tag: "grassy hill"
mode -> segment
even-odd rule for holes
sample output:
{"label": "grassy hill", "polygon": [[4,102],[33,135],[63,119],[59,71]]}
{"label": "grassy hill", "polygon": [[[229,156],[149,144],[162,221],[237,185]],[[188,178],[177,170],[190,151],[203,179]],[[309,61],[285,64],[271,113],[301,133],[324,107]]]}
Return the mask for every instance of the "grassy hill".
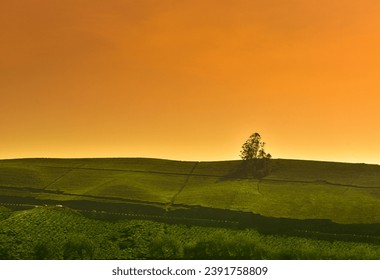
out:
{"label": "grassy hill", "polygon": [[137,158],[109,158],[105,159],[28,159],[0,160],[0,197],[11,199],[22,198],[44,201],[50,200],[63,202],[79,200],[84,201],[110,202],[119,204],[130,203],[156,206],[169,211],[173,209],[195,206],[201,206],[220,209],[236,210],[255,213],[267,217],[301,219],[328,219],[336,223],[348,224],[361,223],[380,223],[380,166],[374,165],[275,159],[271,160],[272,170],[269,176],[258,180],[241,176],[239,172],[240,161],[206,162],[190,162]]}

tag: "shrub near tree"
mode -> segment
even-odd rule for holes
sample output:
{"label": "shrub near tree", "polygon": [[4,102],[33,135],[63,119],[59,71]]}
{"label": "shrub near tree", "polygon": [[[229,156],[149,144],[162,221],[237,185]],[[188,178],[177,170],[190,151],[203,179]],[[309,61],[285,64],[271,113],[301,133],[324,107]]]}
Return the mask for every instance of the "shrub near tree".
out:
{"label": "shrub near tree", "polygon": [[252,176],[255,178],[261,178],[269,174],[270,170],[269,161],[271,157],[271,154],[265,152],[264,147],[266,143],[261,141],[261,135],[256,132],[249,137],[243,145],[241,150],[240,155],[243,161],[243,166],[247,176]]}

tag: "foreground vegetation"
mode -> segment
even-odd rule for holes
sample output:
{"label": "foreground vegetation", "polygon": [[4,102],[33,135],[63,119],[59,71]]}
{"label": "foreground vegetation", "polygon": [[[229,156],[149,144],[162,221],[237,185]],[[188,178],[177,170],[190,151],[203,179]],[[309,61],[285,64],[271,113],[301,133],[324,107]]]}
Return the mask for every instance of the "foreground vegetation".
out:
{"label": "foreground vegetation", "polygon": [[128,220],[110,221],[91,219],[76,211],[62,207],[38,207],[28,210],[12,211],[3,207],[0,210],[0,259],[7,259],[380,259],[380,245],[366,243],[316,240],[305,238],[262,234],[253,229],[234,229],[172,224],[138,220]]}

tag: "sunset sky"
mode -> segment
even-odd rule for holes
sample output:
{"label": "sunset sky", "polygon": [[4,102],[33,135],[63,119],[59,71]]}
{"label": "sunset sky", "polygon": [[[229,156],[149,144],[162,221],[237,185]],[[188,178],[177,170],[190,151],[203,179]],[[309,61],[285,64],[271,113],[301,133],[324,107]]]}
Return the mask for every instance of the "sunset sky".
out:
{"label": "sunset sky", "polygon": [[39,157],[151,157],[186,160],[211,160],[238,159],[241,146],[251,133],[259,132],[267,143],[266,150],[276,158],[286,158],[354,162],[380,163],[380,2],[373,0],[175,0],[19,0],[0,2],[0,158]]}

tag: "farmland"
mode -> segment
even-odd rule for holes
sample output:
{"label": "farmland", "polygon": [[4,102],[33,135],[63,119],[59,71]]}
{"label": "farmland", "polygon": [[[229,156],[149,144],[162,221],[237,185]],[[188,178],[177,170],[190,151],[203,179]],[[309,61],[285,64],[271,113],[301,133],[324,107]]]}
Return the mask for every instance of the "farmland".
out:
{"label": "farmland", "polygon": [[[103,159],[20,159],[0,161],[0,245],[4,247],[9,241],[20,244],[21,248],[1,257],[28,259],[36,258],[38,249],[52,258],[165,258],[159,249],[164,245],[175,249],[167,258],[240,258],[282,258],[380,258],[377,247],[380,242],[380,166],[374,165],[276,159],[271,161],[271,173],[260,180],[244,176],[241,170],[241,161],[205,162],[190,162],[137,158],[109,158]],[[85,256],[72,255],[65,246],[76,246],[74,240],[82,240],[89,249]],[[136,237],[125,237],[121,228],[139,223],[141,241],[136,241]],[[250,252],[233,252],[228,242],[232,236],[241,236],[235,243],[243,242]],[[220,242],[219,247],[227,246],[224,251],[198,254],[213,242]],[[45,248],[44,237],[52,234],[53,229],[58,233]],[[317,253],[320,246],[326,246],[325,253]],[[131,249],[132,243],[140,247],[137,251]],[[289,251],[295,245],[302,249]],[[192,233],[191,237],[186,234],[194,230],[200,234]],[[61,246],[56,250],[50,249],[57,245]],[[58,253],[49,256],[49,251]],[[132,251],[140,253],[133,256]],[[230,255],[223,255],[227,250]],[[102,247],[98,244],[109,244]],[[344,247],[344,251],[337,253]]]}
{"label": "farmland", "polygon": [[[28,210],[16,211],[12,213],[7,212],[8,218],[0,218],[0,259],[380,259],[380,245],[360,242],[334,241],[320,240],[298,237],[290,237],[275,235],[262,234],[253,229],[239,229],[162,223],[153,221],[129,220],[108,221],[88,218],[77,211],[65,208],[52,207],[38,207]],[[1,208],[0,213],[4,213],[5,209]]]}

